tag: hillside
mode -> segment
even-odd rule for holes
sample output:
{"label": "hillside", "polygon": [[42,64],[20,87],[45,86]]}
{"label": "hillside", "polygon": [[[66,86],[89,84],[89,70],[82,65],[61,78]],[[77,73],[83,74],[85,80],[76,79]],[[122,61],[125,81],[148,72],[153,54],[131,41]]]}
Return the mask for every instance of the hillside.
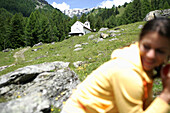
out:
{"label": "hillside", "polygon": [[[80,80],[84,80],[88,74],[92,73],[91,72],[102,64],[110,59],[110,56],[113,50],[126,46],[138,40],[138,36],[140,32],[141,28],[141,27],[146,22],[136,22],[136,23],[125,25],[120,26],[104,31],[90,33],[86,35],[82,36],[75,36],[60,42],[45,44],[37,46],[32,47],[20,48],[13,50],[8,51],[10,52],[0,52],[0,70],[4,66],[8,67],[0,72],[0,75],[2,75],[13,71],[19,68],[31,65],[58,61],[70,62],[69,68],[72,70],[79,76]],[[154,96],[158,95],[160,92],[162,88],[160,79],[156,79],[153,90],[154,92]],[[101,33],[111,34],[113,33],[113,31],[115,36],[111,36],[107,38],[102,40],[99,38]],[[76,68],[73,64],[74,63],[78,61],[82,61],[82,65]],[[82,48],[81,50],[77,51],[74,50],[77,48]],[[5,101],[4,100],[1,96],[0,101],[1,102]],[[56,112],[58,109],[54,108]]]}
{"label": "hillside", "polygon": [[[99,15],[103,13],[105,9],[103,8],[96,8],[98,9],[94,9],[86,16],[93,14],[91,15],[97,16],[95,15]],[[118,7],[117,6],[119,14],[115,16],[121,16],[124,12],[126,8],[127,7],[124,7],[123,5]],[[128,7],[128,4],[127,5]]]}
{"label": "hillside", "polygon": [[[112,37],[110,37],[100,42],[95,41],[100,37],[100,32],[94,32],[81,37],[75,36],[65,40],[61,42],[57,42],[54,44],[44,44],[41,46],[36,47],[28,48],[28,50],[23,53],[24,55],[24,60],[20,55],[18,59],[17,62],[13,56],[17,53],[16,52],[23,50],[25,48],[20,48],[13,50],[9,52],[0,52],[0,66],[10,65],[11,64],[15,63],[15,65],[4,70],[0,72],[0,76],[1,75],[27,65],[37,64],[45,62],[60,61],[65,61],[73,63],[73,62],[80,61],[85,61],[90,65],[85,72],[81,72],[80,70],[80,72],[75,69],[79,74],[81,76],[83,76],[86,72],[88,74],[94,69],[104,62],[110,59],[110,55],[113,50],[129,44],[137,40],[138,38],[138,34],[141,30],[137,26],[142,25],[146,22],[138,22],[134,24],[123,25],[115,28],[119,28],[124,30],[116,33],[117,34],[121,34],[120,36]],[[77,44],[81,44],[84,43],[89,43],[86,45],[82,45],[83,49],[79,51],[72,51],[76,48],[74,46]],[[108,31],[113,30],[115,29],[113,28],[102,32],[109,34]],[[88,37],[93,35],[94,40],[88,39]],[[37,52],[32,50],[39,48],[40,48]],[[114,41],[108,41],[112,39],[114,39],[112,38],[117,39]]]}
{"label": "hillside", "polygon": [[11,13],[13,14],[18,13],[19,13],[19,12],[23,14],[23,16],[24,16],[28,17],[31,13],[32,12],[36,10],[37,9],[45,9],[50,10],[54,8],[50,5],[44,0],[14,0],[16,1],[12,0],[1,0],[0,3],[0,8],[4,8],[5,9]]}
{"label": "hillside", "polygon": [[[121,6],[116,7],[113,5],[112,9],[102,8],[94,9],[91,13],[87,14],[87,15],[83,13],[79,20],[75,15],[73,19],[65,15],[60,11],[56,9],[49,5],[46,1],[42,0],[17,0],[14,2],[10,0],[2,0],[0,3],[0,32],[1,36],[0,37],[1,42],[0,43],[0,50],[4,50],[8,48],[12,48],[15,49],[21,47],[32,46],[40,41],[44,43],[58,42],[69,38],[68,33],[70,32],[70,28],[73,23],[78,20],[84,23],[87,19],[90,23],[90,28],[96,31],[103,27],[111,28],[122,25],[138,22],[143,20],[148,12],[157,9],[168,9],[169,5],[168,1],[161,2],[155,1],[149,4],[148,0],[144,0],[141,3],[140,0],[135,0],[128,4]],[[152,4],[156,4],[153,8]]]}

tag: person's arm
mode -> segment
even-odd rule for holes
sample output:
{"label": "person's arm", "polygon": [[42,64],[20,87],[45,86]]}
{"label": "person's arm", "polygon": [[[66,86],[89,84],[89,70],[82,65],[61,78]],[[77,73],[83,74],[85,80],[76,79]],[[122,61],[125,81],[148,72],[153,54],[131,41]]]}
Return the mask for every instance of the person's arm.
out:
{"label": "person's arm", "polygon": [[143,107],[143,97],[144,93],[142,80],[138,74],[138,73],[134,71],[129,69],[123,70],[119,69],[121,70],[117,70],[116,76],[112,78],[112,82],[113,90],[115,97],[115,104],[116,104],[118,109],[120,113],[168,113],[169,109],[169,105],[161,99],[159,97],[154,100],[144,112]]}

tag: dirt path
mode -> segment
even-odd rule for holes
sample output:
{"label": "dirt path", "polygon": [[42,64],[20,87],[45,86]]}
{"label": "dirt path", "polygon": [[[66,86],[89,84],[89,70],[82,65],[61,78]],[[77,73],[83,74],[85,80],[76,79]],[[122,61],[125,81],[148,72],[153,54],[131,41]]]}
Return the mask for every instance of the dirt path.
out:
{"label": "dirt path", "polygon": [[19,59],[23,61],[25,60],[24,52],[28,50],[30,47],[26,47],[28,48],[25,48],[15,53],[13,57],[15,58],[15,63],[17,63]]}
{"label": "dirt path", "polygon": [[15,63],[14,63],[10,65],[2,66],[0,67],[0,71],[2,71],[7,68],[15,65],[19,60],[24,61],[25,60],[24,53],[26,51],[31,47],[26,47],[28,48],[25,48],[15,53],[13,57],[15,58]]}

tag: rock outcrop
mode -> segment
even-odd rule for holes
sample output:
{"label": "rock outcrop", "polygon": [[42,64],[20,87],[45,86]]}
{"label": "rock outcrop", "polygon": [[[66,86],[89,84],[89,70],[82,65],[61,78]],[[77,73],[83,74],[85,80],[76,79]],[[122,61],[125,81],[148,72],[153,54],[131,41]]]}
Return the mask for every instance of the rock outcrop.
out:
{"label": "rock outcrop", "polygon": [[143,20],[146,21],[148,21],[155,18],[162,17],[170,17],[170,9],[167,9],[163,10],[157,10],[149,12]]}
{"label": "rock outcrop", "polygon": [[0,98],[4,98],[9,101],[1,103],[0,104],[1,113],[46,113],[50,112],[51,105],[61,109],[63,105],[63,102],[67,100],[67,99],[71,94],[73,89],[77,88],[76,87],[80,82],[76,73],[69,68],[69,62],[63,62],[55,61],[57,62],[46,63],[28,66],[18,69],[16,71],[0,76]]}

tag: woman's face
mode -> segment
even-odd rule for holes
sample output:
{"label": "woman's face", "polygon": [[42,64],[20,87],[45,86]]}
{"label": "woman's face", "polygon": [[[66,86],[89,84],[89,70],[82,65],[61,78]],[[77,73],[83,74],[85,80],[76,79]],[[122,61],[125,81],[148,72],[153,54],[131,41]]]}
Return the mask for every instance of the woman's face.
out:
{"label": "woman's face", "polygon": [[139,42],[139,46],[141,58],[142,64],[145,71],[149,71],[162,64],[167,60],[168,56],[170,56],[170,41],[167,37],[163,37],[156,32],[150,32],[146,34],[145,34]]}

